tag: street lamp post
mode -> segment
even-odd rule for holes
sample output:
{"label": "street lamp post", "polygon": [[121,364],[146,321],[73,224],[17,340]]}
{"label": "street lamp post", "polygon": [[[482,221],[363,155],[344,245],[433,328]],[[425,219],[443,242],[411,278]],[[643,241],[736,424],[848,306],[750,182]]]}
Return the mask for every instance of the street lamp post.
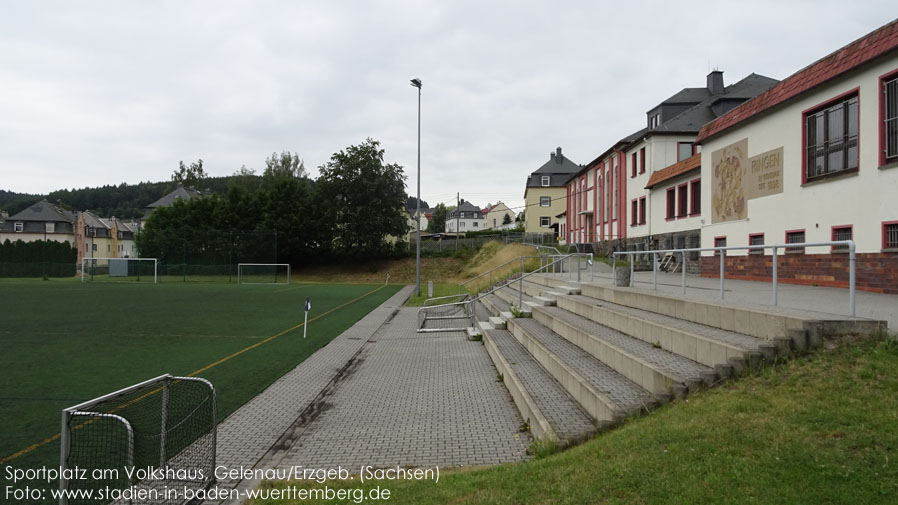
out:
{"label": "street lamp post", "polygon": [[417,172],[416,223],[416,296],[421,296],[420,267],[421,237],[420,222],[420,216],[421,210],[420,206],[421,192],[421,172],[420,168],[421,152],[421,95],[422,81],[417,78],[411,79],[411,86],[418,88],[418,141],[417,164]]}

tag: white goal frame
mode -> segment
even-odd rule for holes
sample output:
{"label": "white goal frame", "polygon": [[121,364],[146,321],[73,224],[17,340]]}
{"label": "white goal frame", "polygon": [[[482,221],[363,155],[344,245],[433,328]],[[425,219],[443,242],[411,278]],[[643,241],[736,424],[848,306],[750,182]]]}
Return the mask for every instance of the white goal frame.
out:
{"label": "white goal frame", "polygon": [[266,266],[281,267],[285,266],[286,268],[287,279],[286,284],[291,284],[291,266],[287,263],[238,263],[237,268],[237,284],[280,284],[282,283],[268,282],[244,282],[243,278],[242,267],[247,266]]}
{"label": "white goal frame", "polygon": [[125,258],[93,257],[83,257],[81,265],[81,282],[85,282],[85,275],[87,262],[92,261],[107,261],[107,262],[115,260],[128,261],[153,261],[153,283],[158,283],[158,258]]}

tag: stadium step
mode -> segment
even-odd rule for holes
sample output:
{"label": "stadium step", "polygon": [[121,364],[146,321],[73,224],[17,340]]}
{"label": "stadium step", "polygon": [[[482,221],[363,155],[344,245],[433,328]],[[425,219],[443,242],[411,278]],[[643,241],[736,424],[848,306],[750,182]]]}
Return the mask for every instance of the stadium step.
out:
{"label": "stadium step", "polygon": [[510,321],[510,331],[535,358],[593,418],[600,422],[616,424],[632,413],[642,410],[650,410],[656,406],[658,402],[649,392],[574,344],[549,329],[534,319],[521,318]]}
{"label": "stadium step", "polygon": [[536,360],[508,330],[489,330],[484,333],[484,344],[514,402],[531,433],[538,440],[554,442],[562,446],[578,442],[588,437],[595,429],[592,419],[574,399],[565,390]]}
{"label": "stadium step", "polygon": [[[820,344],[820,334],[858,333],[868,330],[862,321],[817,321],[793,315],[702,300],[684,299],[635,288],[618,288],[594,282],[572,282],[570,278],[548,274],[538,274],[510,284],[482,299],[484,308],[508,328],[483,326],[484,340],[490,342],[490,354],[502,374],[507,369],[506,383],[524,419],[530,420],[534,436],[550,440],[577,440],[577,432],[554,427],[550,406],[539,405],[532,387],[540,388],[539,395],[552,389],[557,397],[570,399],[600,427],[620,421],[637,412],[650,410],[674,398],[681,398],[747,370]],[[519,362],[531,375],[540,377],[536,386],[516,374]],[[522,302],[525,317],[514,318],[509,311]]]}
{"label": "stadium step", "polygon": [[661,348],[557,307],[533,307],[533,318],[591,354],[652,393],[658,395],[672,394],[679,398],[685,396],[687,392],[694,392],[716,381],[717,375],[713,369]]}
{"label": "stadium step", "polygon": [[557,298],[557,306],[595,322],[711,367],[728,364],[730,359],[737,358],[750,361],[755,357],[747,357],[748,354],[760,353],[769,363],[775,359],[777,350],[774,344],[763,339],[684,320],[669,316],[617,304],[581,295],[568,295]]}

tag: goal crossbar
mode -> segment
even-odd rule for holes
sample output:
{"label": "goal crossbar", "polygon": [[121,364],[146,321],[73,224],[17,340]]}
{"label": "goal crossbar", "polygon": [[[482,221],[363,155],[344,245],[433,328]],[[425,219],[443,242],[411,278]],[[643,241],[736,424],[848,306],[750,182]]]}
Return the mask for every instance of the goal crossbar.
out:
{"label": "goal crossbar", "polygon": [[[279,269],[283,268],[286,272],[286,284],[291,284],[291,268],[290,264],[284,263],[238,263],[237,267],[238,279],[238,284],[281,284],[277,280]],[[260,282],[248,281],[246,280],[247,274],[244,273],[244,267],[272,267],[274,273],[273,275],[275,280],[272,282]]]}
{"label": "goal crossbar", "polygon": [[125,271],[127,272],[127,262],[151,262],[153,270],[153,282],[158,283],[158,258],[134,258],[84,257],[81,263],[81,281],[85,283],[86,276],[86,272],[88,268],[88,264],[94,265],[98,262],[104,262],[108,265],[112,265],[115,262],[125,262],[126,267]]}

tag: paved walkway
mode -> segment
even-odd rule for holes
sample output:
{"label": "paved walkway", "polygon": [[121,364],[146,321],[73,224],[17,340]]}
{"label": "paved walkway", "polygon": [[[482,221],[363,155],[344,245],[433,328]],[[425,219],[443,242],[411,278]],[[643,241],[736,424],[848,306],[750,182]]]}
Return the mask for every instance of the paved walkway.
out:
{"label": "paved walkway", "polygon": [[[251,468],[257,464],[304,412],[377,330],[409,297],[413,288],[405,287],[281,378],[222,422],[218,428],[218,443],[216,464],[232,468],[244,467]],[[220,483],[227,486],[235,486],[237,482]]]}
{"label": "paved walkway", "polygon": [[[413,289],[407,286],[219,424],[217,464],[230,468],[278,468],[296,466],[311,468],[351,468],[354,474],[361,465],[416,467],[482,465],[524,460],[530,443],[529,434],[518,433],[522,421],[504,385],[496,380],[496,371],[481,343],[468,341],[464,332],[416,333],[417,308],[401,308]],[[222,487],[245,487],[258,485],[251,481],[219,482]]]}
{"label": "paved walkway", "polygon": [[496,380],[497,373],[483,345],[468,340],[463,332],[442,332],[419,334],[415,332],[417,308],[402,308],[393,320],[384,325],[364,347],[353,370],[326,401],[327,405],[321,415],[307,427],[280,463],[280,467],[299,465],[316,468],[348,467],[357,471],[362,464],[380,467],[417,467],[483,465],[522,460],[531,440],[518,432],[522,422],[504,385]]}
{"label": "paved walkway", "polygon": [[[772,283],[765,282],[725,279],[724,303],[763,308],[769,310],[815,312],[822,318],[842,317],[849,315],[849,290],[844,288],[819,287],[778,283],[778,309],[772,309]],[[686,275],[687,290],[684,296],[681,290],[682,274],[657,272],[657,290],[663,293],[691,299],[719,300],[719,279]],[[856,317],[887,321],[891,332],[898,331],[898,295],[880,294],[856,290]],[[653,291],[652,272],[635,272],[633,289]],[[582,281],[604,285],[612,285],[610,272],[601,272],[597,269],[592,278],[587,270],[581,274]]]}

